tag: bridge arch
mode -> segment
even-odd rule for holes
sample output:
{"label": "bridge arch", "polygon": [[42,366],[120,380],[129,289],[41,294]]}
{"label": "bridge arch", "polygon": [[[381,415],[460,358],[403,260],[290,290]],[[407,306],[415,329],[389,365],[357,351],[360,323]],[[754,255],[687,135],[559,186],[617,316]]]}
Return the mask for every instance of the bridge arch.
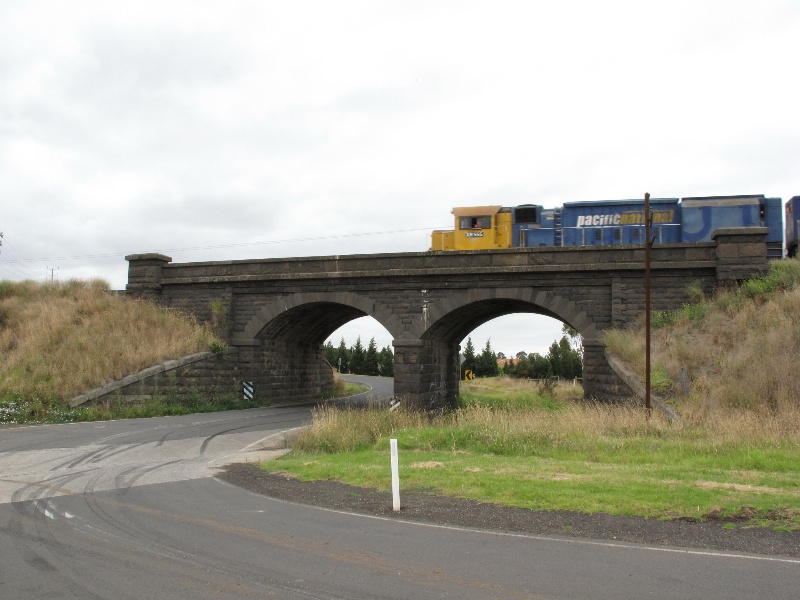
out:
{"label": "bridge arch", "polygon": [[428,307],[427,326],[420,339],[462,339],[477,327],[494,318],[517,313],[532,313],[551,317],[567,324],[578,332],[584,339],[594,341],[598,336],[597,328],[591,317],[574,302],[555,293],[547,291],[535,291],[529,288],[477,289],[461,296],[445,298],[440,301],[430,303]]}
{"label": "bridge arch", "polygon": [[419,337],[416,343],[395,339],[396,362],[395,367],[396,380],[394,389],[403,391],[404,387],[402,380],[406,363],[421,364],[422,383],[420,396],[413,398],[414,403],[424,406],[456,405],[460,382],[459,343],[473,330],[489,320],[506,315],[518,313],[538,314],[554,318],[570,326],[580,333],[586,346],[597,345],[597,328],[592,318],[573,301],[550,291],[536,291],[529,288],[514,288],[477,289],[458,295],[449,295],[430,300],[423,304],[423,317],[424,329],[416,327]]}
{"label": "bridge arch", "polygon": [[368,297],[351,292],[320,292],[308,293],[301,292],[282,296],[261,307],[245,325],[241,334],[235,337],[245,340],[253,340],[271,335],[298,336],[322,343],[332,333],[342,325],[356,318],[367,316],[373,317],[395,337],[401,335],[402,327],[395,316],[383,306]]}
{"label": "bridge arch", "polygon": [[250,358],[241,362],[246,364],[250,379],[262,393],[285,398],[299,393],[309,396],[321,395],[333,386],[332,367],[324,360],[322,345],[329,336],[347,322],[365,316],[371,316],[394,336],[399,335],[401,327],[396,317],[381,304],[365,296],[352,292],[333,292],[301,292],[283,295],[267,301],[246,322],[240,333],[234,334],[233,343]]}

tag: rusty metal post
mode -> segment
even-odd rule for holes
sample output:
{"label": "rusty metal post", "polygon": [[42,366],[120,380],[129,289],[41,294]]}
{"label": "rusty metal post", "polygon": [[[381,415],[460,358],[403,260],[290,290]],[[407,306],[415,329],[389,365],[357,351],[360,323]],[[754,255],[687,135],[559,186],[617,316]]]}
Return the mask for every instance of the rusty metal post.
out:
{"label": "rusty metal post", "polygon": [[650,194],[646,192],[644,197],[645,207],[645,316],[646,352],[645,379],[645,399],[647,420],[649,420],[651,415],[651,366],[650,362],[651,320],[651,278],[650,265],[651,259],[650,252],[652,244],[651,235],[652,218],[650,208]]}

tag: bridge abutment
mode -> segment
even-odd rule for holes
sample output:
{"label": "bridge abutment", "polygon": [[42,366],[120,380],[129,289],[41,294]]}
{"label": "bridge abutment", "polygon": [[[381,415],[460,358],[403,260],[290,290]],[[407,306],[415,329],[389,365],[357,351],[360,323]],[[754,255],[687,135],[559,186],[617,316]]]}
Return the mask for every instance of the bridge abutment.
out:
{"label": "bridge abutment", "polygon": [[334,385],[333,369],[324,358],[321,347],[306,345],[297,346],[282,340],[266,340],[258,344],[235,346],[237,371],[242,382],[246,381],[252,383],[257,397],[268,400],[286,402],[299,401],[328,396]]}

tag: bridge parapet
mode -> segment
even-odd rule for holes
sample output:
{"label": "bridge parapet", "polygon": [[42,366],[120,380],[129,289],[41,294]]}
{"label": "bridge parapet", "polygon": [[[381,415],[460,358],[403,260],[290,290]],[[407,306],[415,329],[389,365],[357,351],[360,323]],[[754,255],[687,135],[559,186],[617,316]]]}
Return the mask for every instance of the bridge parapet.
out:
{"label": "bridge parapet", "polygon": [[[441,276],[464,274],[508,274],[532,272],[552,272],[642,270],[644,263],[644,250],[638,246],[617,246],[611,247],[549,248],[527,248],[481,251],[435,252],[266,259],[241,261],[205,262],[171,264],[171,258],[158,254],[129,255],[129,284],[142,285],[157,283],[167,285],[252,282],[267,280],[304,280],[318,278],[328,280],[352,277],[382,276],[407,277],[416,275]],[[716,267],[716,243],[660,245],[653,249],[653,269]]]}

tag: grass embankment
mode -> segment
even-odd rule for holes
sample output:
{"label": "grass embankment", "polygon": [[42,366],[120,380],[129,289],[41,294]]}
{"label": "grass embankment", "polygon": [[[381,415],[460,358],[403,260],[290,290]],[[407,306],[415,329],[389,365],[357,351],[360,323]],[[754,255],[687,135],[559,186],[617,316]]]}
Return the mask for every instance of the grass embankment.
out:
{"label": "grass embankment", "polygon": [[[247,408],[262,406],[263,402],[246,402],[238,394],[211,398],[201,396],[180,400],[172,399],[168,393],[132,404],[117,400],[72,409],[67,405],[68,400],[82,393],[165,361],[223,346],[210,325],[198,323],[191,315],[111,292],[107,283],[101,280],[85,281],[74,280],[64,283],[9,282],[0,280],[0,424],[35,423],[52,423],[160,416]],[[364,391],[366,387],[337,380],[333,397],[351,395]]]}
{"label": "grass embankment", "polygon": [[200,398],[190,406],[170,406],[166,399],[154,399],[139,405],[110,404],[105,406],[69,409],[66,402],[74,396],[167,360],[206,350],[220,342],[209,326],[200,324],[188,315],[110,292],[107,282],[95,280],[44,284],[28,281],[16,283],[0,281],[0,423],[31,422],[56,422],[160,415],[202,410],[205,402]]}
{"label": "grass embankment", "polygon": [[[739,293],[727,292],[669,315],[660,315],[663,327],[653,343],[657,357],[677,354],[674,348],[684,349],[675,375],[672,363],[655,361],[669,384],[678,377],[681,366],[689,372],[692,394],[681,401],[682,420],[671,424],[656,413],[649,421],[640,408],[587,404],[560,389],[554,397],[543,397],[532,383],[526,390],[519,382],[482,380],[462,385],[462,409],[432,418],[422,414],[321,409],[290,455],[263,467],[307,478],[331,478],[366,487],[389,489],[388,438],[399,439],[402,487],[533,509],[599,512],[666,518],[728,519],[728,526],[763,524],[780,529],[800,529],[800,402],[793,375],[800,348],[797,260],[776,264],[768,278],[746,284]],[[623,347],[634,345],[643,333],[635,331],[619,334]],[[768,340],[780,342],[772,349]],[[514,387],[500,391],[508,382]]]}
{"label": "grass embankment", "polygon": [[[800,259],[773,262],[768,276],[746,282],[737,290],[722,291],[710,299],[704,299],[699,289],[692,290],[696,301],[675,312],[654,314],[651,348],[654,378],[659,388],[684,415],[710,415],[742,410],[776,415],[796,410],[800,397],[800,378],[796,376],[800,351]],[[611,350],[644,376],[644,334],[640,329],[607,332],[604,340]],[[682,396],[681,370],[689,381],[688,395]]]}

